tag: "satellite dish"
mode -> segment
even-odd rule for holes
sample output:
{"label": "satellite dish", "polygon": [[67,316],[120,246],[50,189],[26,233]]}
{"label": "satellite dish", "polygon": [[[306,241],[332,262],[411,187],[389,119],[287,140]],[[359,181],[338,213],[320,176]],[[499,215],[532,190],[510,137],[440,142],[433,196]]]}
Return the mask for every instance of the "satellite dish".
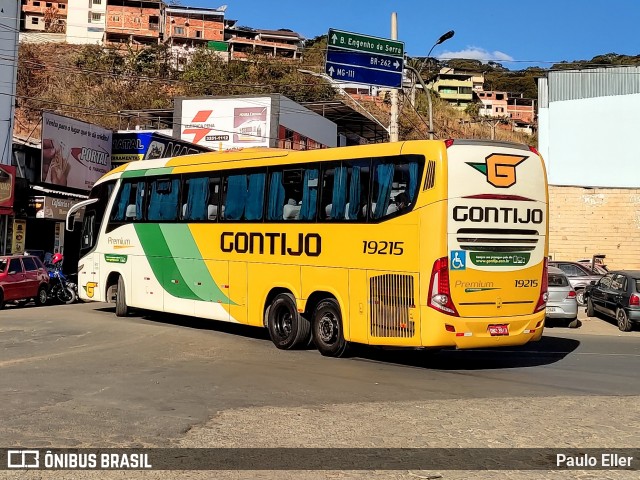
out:
{"label": "satellite dish", "polygon": [[228,7],[228,5],[223,5],[217,8],[217,10],[221,12],[227,11],[226,10]]}

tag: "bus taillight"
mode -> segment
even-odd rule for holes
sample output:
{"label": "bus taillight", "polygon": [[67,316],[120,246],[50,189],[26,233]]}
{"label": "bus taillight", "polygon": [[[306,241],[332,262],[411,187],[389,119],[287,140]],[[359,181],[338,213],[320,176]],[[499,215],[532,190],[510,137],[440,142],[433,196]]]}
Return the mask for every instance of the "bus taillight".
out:
{"label": "bus taillight", "polygon": [[430,295],[428,306],[449,315],[455,316],[459,315],[451,299],[450,294],[448,267],[448,257],[442,257],[434,262],[429,289]]}
{"label": "bus taillight", "polygon": [[548,298],[548,259],[545,257],[544,262],[540,294],[538,302],[534,311],[534,313],[545,309]]}

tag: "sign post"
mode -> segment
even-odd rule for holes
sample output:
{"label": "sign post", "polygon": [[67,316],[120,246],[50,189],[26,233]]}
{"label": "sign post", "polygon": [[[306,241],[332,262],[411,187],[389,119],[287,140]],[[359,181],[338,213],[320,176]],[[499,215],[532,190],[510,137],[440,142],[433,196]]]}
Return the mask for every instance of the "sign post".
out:
{"label": "sign post", "polygon": [[325,65],[325,71],[331,78],[340,81],[373,85],[392,88],[398,88],[402,86],[404,63],[404,42],[330,29],[328,35],[327,59]]}

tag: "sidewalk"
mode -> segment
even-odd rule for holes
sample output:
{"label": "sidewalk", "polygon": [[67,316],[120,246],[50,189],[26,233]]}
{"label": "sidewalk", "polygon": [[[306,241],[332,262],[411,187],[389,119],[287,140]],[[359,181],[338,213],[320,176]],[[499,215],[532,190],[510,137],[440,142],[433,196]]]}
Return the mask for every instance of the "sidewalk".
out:
{"label": "sidewalk", "polygon": [[607,317],[603,315],[599,317],[587,317],[585,311],[585,307],[578,307],[578,318],[581,325],[577,328],[571,328],[556,326],[557,324],[552,321],[549,325],[545,325],[545,330],[549,332],[554,331],[563,331],[580,334],[601,335],[629,337],[635,337],[640,338],[640,331],[636,328],[630,332],[623,332],[618,329],[615,319]]}

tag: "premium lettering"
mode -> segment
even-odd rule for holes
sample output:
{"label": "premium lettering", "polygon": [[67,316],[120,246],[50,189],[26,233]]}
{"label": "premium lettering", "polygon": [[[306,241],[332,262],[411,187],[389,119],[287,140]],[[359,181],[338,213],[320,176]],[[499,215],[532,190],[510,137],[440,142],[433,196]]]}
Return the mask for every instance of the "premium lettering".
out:
{"label": "premium lettering", "polygon": [[315,233],[307,234],[300,233],[288,236],[286,233],[277,233],[271,232],[265,233],[249,232],[222,232],[220,242],[220,247],[223,252],[233,252],[240,253],[259,254],[300,256],[303,255],[314,257],[319,256],[321,252],[321,239],[320,235]]}
{"label": "premium lettering", "polygon": [[453,210],[453,217],[455,221],[487,222],[524,224],[528,223],[541,224],[544,217],[542,209],[522,209],[507,207],[478,207],[456,206]]}

